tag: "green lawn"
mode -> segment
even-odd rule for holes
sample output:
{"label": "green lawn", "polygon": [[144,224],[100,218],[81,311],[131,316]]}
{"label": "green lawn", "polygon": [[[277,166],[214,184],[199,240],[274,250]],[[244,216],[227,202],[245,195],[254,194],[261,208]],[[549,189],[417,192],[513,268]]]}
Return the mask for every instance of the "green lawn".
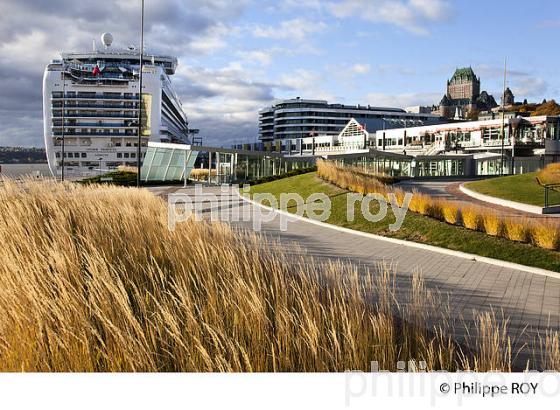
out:
{"label": "green lawn", "polygon": [[[258,185],[251,187],[251,193],[271,193],[278,199],[281,193],[298,193],[305,199],[311,194],[316,192],[325,193],[331,198],[332,210],[328,222],[332,224],[366,232],[433,245],[441,247],[541,268],[560,272],[560,252],[546,250],[527,244],[516,243],[506,239],[493,237],[482,233],[451,225],[431,218],[408,212],[401,229],[393,233],[387,227],[396,220],[389,206],[389,214],[384,220],[374,223],[367,221],[361,214],[358,203],[355,207],[355,222],[348,222],[346,216],[346,200],[347,192],[323,181],[313,172]],[[372,213],[377,211],[379,205],[374,201],[372,205]],[[292,207],[289,211],[296,212]]]}
{"label": "green lawn", "polygon": [[[531,205],[544,206],[544,188],[536,182],[537,172],[524,174],[494,178],[466,183],[464,187],[480,193],[504,199],[523,203]],[[551,197],[552,203],[560,203],[560,192],[552,192]]]}

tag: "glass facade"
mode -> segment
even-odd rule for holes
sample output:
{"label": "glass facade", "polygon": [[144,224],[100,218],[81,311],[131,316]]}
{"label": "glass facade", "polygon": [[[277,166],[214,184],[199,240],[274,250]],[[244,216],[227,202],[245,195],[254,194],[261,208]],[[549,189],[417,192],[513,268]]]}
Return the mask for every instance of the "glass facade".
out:
{"label": "glass facade", "polygon": [[190,174],[198,154],[198,152],[183,148],[157,147],[149,146],[141,169],[141,179],[144,181],[179,181],[183,179],[186,171],[186,175]]}
{"label": "glass facade", "polygon": [[281,175],[296,169],[308,168],[314,165],[314,158],[300,158],[296,159],[286,158],[279,155],[271,155],[265,152],[251,152],[239,150],[224,149],[221,151],[214,149],[207,151],[203,148],[197,147],[197,151],[191,150],[189,145],[161,143],[149,143],[146,155],[141,172],[142,181],[178,181],[185,178],[185,172],[187,179],[193,170],[199,152],[207,152],[208,156],[205,167],[197,170],[204,174],[203,180],[217,184],[242,182],[249,181],[265,177]]}
{"label": "glass facade", "polygon": [[369,173],[382,174],[395,177],[427,177],[458,176],[469,175],[469,162],[473,159],[467,156],[451,156],[423,157],[387,156],[377,153],[373,154],[371,153],[366,155],[345,156],[329,158],[334,160],[339,166],[352,166],[360,168]]}

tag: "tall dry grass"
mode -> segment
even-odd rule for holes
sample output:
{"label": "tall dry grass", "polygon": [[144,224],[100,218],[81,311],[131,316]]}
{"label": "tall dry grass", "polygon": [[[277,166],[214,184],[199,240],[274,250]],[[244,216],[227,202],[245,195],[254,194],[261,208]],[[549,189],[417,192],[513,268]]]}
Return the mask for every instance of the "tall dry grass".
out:
{"label": "tall dry grass", "polygon": [[540,170],[537,174],[538,181],[542,184],[549,184],[560,183],[560,163],[553,163],[547,165],[544,169]]}
{"label": "tall dry grass", "polygon": [[[560,250],[560,225],[556,222],[529,221],[525,218],[520,218],[516,216],[503,216],[494,211],[472,205],[460,206],[455,202],[432,197],[423,193],[415,192],[410,202],[409,209],[413,212],[455,225],[460,225],[471,230],[478,230],[492,236],[498,236],[515,241],[529,243],[542,248],[552,250]],[[318,161],[318,173],[320,177],[344,189],[365,194],[370,193],[378,193],[385,195],[391,192],[395,193],[401,199],[405,193],[384,183],[378,176],[361,173],[352,168],[340,167],[329,161]],[[551,164],[545,169],[550,173],[560,168],[559,164]]]}
{"label": "tall dry grass", "polygon": [[560,242],[560,232],[557,226],[550,222],[545,223],[534,224],[531,231],[532,239],[537,246],[547,249],[552,249],[550,250],[558,249]]}
{"label": "tall dry grass", "polygon": [[481,215],[481,219],[484,230],[488,235],[497,236],[502,236],[504,228],[504,224],[501,218],[496,212],[492,211],[488,211]]}
{"label": "tall dry grass", "polygon": [[442,215],[444,220],[448,223],[453,225],[457,225],[461,224],[462,220],[461,210],[460,206],[456,203],[451,201],[444,201],[442,205]]}
{"label": "tall dry grass", "polygon": [[197,181],[207,181],[208,179],[208,174],[212,177],[217,175],[217,171],[213,170],[209,171],[208,169],[198,168],[194,168],[196,169],[192,169],[191,173],[189,174],[189,178],[190,178]]}
{"label": "tall dry grass", "polygon": [[513,241],[524,242],[530,241],[531,236],[530,221],[525,218],[518,218],[516,219],[510,218],[504,220],[504,231],[507,238]]}
{"label": "tall dry grass", "polygon": [[125,165],[120,165],[117,167],[117,171],[122,172],[133,173],[137,173],[138,171],[137,167]]}
{"label": "tall dry grass", "polygon": [[[428,290],[419,276],[412,277],[408,293],[397,292],[394,273],[386,265],[370,275],[361,275],[353,265],[338,263],[319,264],[299,253],[289,254],[258,236],[216,223],[178,223],[174,232],[168,230],[165,203],[144,190],[28,181],[20,184],[6,180],[0,188],[0,261],[0,371],[339,371],[349,369],[367,370],[374,359],[382,369],[395,370],[398,360],[425,360],[429,369],[511,369],[511,361],[495,359],[504,357],[503,344],[480,343],[497,339],[506,342],[504,329],[492,320],[484,323],[484,338],[475,339],[470,347],[453,340],[454,326],[440,296]],[[559,366],[558,334],[547,339],[543,361]]]}

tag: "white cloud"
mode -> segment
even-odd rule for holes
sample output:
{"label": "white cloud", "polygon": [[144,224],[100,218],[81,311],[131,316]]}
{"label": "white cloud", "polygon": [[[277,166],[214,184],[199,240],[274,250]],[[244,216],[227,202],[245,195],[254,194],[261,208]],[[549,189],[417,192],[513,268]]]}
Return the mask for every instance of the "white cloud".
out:
{"label": "white cloud", "polygon": [[408,66],[402,66],[394,64],[382,64],[378,66],[379,75],[385,75],[389,74],[392,75],[397,74],[403,76],[408,76],[415,75],[416,71],[412,68]]}
{"label": "white cloud", "polygon": [[326,80],[322,74],[306,69],[299,68],[281,76],[276,87],[281,91],[284,91],[282,98],[291,98],[298,97],[312,99],[318,99],[332,101],[336,98],[330,93],[326,91],[324,85]]}
{"label": "white cloud", "polygon": [[542,97],[547,92],[548,86],[546,82],[542,78],[529,76],[513,80],[510,86],[517,100],[520,100],[524,98],[538,98]]}
{"label": "white cloud", "polygon": [[279,6],[279,8],[283,10],[299,10],[303,9],[316,11],[320,11],[323,7],[324,4],[319,0],[283,0],[280,2],[274,0],[274,5],[271,9],[271,11],[277,10]]}
{"label": "white cloud", "polygon": [[323,21],[309,21],[308,19],[298,18],[283,21],[277,26],[264,26],[262,25],[254,26],[252,32],[253,36],[259,38],[266,38],[278,40],[291,40],[296,42],[305,40],[308,35],[324,31],[328,27]]}
{"label": "white cloud", "polygon": [[273,58],[274,50],[267,51],[261,50],[253,50],[251,51],[241,51],[236,54],[240,57],[245,61],[243,62],[252,63],[256,62],[263,66],[267,66],[271,64]]}
{"label": "white cloud", "polygon": [[376,93],[369,93],[365,95],[364,100],[367,104],[374,106],[397,107],[405,108],[404,107],[419,105],[430,106],[438,103],[441,98],[440,93],[425,92],[427,93],[404,93],[398,94]]}
{"label": "white cloud", "polygon": [[179,66],[175,81],[176,88],[183,97],[183,106],[189,118],[191,126],[201,128],[201,136],[210,140],[212,144],[221,144],[228,145],[234,142],[252,140],[257,134],[258,110],[273,102],[273,91],[278,85],[255,80],[243,67],[242,63],[232,63],[225,67],[217,69],[210,69],[185,65]]}
{"label": "white cloud", "polygon": [[354,64],[351,68],[351,71],[356,74],[365,74],[369,73],[371,68],[369,64],[365,64],[357,63],[358,64]]}
{"label": "white cloud", "polygon": [[[533,71],[523,71],[507,68],[507,85],[512,91],[517,101],[521,101],[526,98],[531,99],[531,98],[538,99],[544,98],[548,90],[549,92],[549,86],[547,82]],[[475,72],[480,75],[482,79],[493,80],[493,86],[496,90],[493,94],[498,102],[500,100],[503,88],[504,67],[497,65],[480,64],[475,68]]]}
{"label": "white cloud", "polygon": [[329,4],[328,8],[334,16],[339,18],[356,17],[373,22],[378,22],[391,24],[417,35],[426,35],[430,33],[428,25],[433,23],[442,21],[450,17],[450,6],[446,0],[343,0]]}

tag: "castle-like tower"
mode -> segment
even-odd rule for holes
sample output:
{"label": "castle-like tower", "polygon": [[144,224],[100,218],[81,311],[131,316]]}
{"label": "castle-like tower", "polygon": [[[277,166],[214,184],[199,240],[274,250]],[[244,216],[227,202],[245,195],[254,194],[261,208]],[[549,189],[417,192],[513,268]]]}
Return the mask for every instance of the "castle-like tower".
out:
{"label": "castle-like tower", "polygon": [[480,94],[480,79],[475,74],[471,67],[466,68],[457,68],[451,79],[447,81],[447,95],[449,99],[454,100],[463,99],[476,100]]}
{"label": "castle-like tower", "polygon": [[466,118],[471,111],[478,110],[489,110],[497,105],[494,98],[485,91],[480,92],[480,78],[476,76],[471,67],[457,68],[451,78],[447,82],[447,90],[435,112],[436,113],[447,118]]}

